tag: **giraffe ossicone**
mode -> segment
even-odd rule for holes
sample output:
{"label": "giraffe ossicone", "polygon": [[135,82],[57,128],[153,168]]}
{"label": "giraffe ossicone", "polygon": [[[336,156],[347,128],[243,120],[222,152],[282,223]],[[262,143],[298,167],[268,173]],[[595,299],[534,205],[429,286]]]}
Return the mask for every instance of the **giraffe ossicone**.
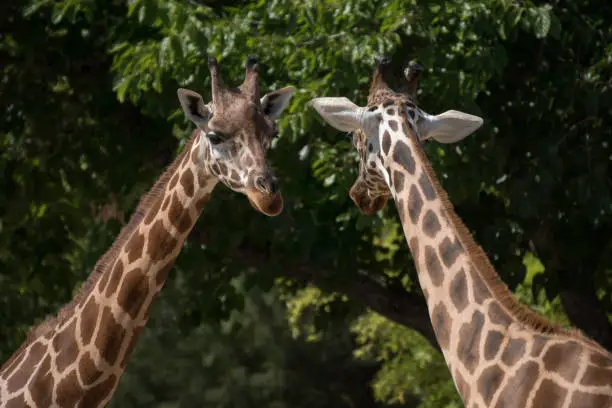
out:
{"label": "giraffe ossicone", "polygon": [[406,82],[398,93],[388,87],[390,59],[379,59],[377,63],[366,107],[358,107],[346,98],[318,98],[313,100],[313,106],[329,124],[343,131],[353,131],[353,143],[360,156],[359,174],[349,193],[362,212],[371,214],[381,209],[392,195],[396,204],[405,236],[414,260],[434,331],[455,384],[465,406],[472,408],[504,407],[509,408],[567,408],[612,407],[612,354],[577,331],[569,330],[550,322],[517,301],[499,277],[485,254],[455,212],[421,145],[428,139],[443,143],[458,142],[482,126],[482,118],[457,111],[449,111],[432,116],[417,107],[415,100],[416,86],[420,70],[410,65],[405,74]]}
{"label": "giraffe ossicone", "polygon": [[238,89],[223,85],[217,60],[212,57],[209,62],[212,88],[212,102],[205,104],[200,94],[180,88],[178,97],[185,114],[197,127],[179,155],[144,196],[109,250],[100,258],[74,298],[56,314],[31,329],[26,342],[0,367],[0,408],[19,407],[71,407],[94,408],[106,406],[112,396],[142,330],[148,320],[151,307],[163,286],[184,242],[218,181],[237,192],[245,194],[255,209],[272,217],[282,212],[283,202],[277,179],[266,158],[272,140],[277,134],[275,120],[287,106],[294,90],[291,86],[260,96],[258,81],[258,62],[252,57],[247,59],[245,79]]}

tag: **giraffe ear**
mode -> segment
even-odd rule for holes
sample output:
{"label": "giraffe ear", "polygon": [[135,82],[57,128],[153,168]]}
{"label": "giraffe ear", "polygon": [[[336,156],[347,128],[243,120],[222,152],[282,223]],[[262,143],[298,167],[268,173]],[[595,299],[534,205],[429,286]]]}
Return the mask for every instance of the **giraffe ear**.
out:
{"label": "giraffe ear", "polygon": [[474,132],[483,125],[483,118],[462,112],[453,110],[449,110],[441,114],[433,116],[426,114],[423,121],[419,125],[419,135],[422,140],[429,139],[433,139],[441,143],[454,143],[466,137]]}
{"label": "giraffe ear", "polygon": [[312,104],[314,108],[328,124],[340,131],[347,132],[351,132],[360,128],[363,109],[345,97],[321,97],[312,99]]}
{"label": "giraffe ear", "polygon": [[260,102],[262,110],[264,113],[274,120],[277,119],[284,110],[288,105],[290,101],[295,90],[295,88],[290,86],[266,94],[261,98]]}
{"label": "giraffe ear", "polygon": [[197,127],[203,128],[208,122],[212,115],[212,111],[205,105],[201,95],[193,91],[181,88],[177,92],[179,101],[184,112],[187,118],[193,122]]}

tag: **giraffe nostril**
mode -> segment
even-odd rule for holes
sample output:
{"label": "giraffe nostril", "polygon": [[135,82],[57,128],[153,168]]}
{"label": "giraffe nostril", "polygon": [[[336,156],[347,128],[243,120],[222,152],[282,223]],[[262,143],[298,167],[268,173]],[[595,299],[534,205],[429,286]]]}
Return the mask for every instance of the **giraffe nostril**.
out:
{"label": "giraffe nostril", "polygon": [[273,176],[258,176],[255,180],[255,187],[260,191],[265,193],[274,194],[278,191],[279,186],[279,182],[277,178]]}
{"label": "giraffe nostril", "polygon": [[258,176],[255,181],[255,185],[257,189],[263,192],[266,192],[266,185],[265,178],[262,176]]}

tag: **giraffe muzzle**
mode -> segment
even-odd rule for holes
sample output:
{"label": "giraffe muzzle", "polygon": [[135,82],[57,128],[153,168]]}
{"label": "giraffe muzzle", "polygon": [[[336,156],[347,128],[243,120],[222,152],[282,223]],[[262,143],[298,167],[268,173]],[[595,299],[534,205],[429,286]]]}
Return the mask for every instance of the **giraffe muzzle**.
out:
{"label": "giraffe muzzle", "polygon": [[270,172],[265,172],[254,176],[252,180],[252,187],[247,193],[248,198],[252,206],[257,210],[269,216],[273,216],[277,215],[282,211],[284,204],[281,192],[280,191],[280,184],[278,178]]}
{"label": "giraffe muzzle", "polygon": [[388,200],[388,196],[381,195],[375,198],[371,198],[368,193],[367,189],[363,188],[363,187],[360,183],[356,183],[349,191],[349,195],[352,200],[359,209],[363,214],[369,216],[373,215],[380,210],[385,206]]}

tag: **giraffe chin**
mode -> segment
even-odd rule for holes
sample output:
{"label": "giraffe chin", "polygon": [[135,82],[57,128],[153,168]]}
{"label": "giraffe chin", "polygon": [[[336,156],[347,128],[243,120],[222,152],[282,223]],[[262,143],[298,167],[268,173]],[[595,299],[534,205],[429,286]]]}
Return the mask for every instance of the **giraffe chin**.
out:
{"label": "giraffe chin", "polygon": [[268,216],[275,216],[279,215],[282,211],[284,206],[284,201],[281,193],[279,192],[273,195],[260,193],[261,192],[250,192],[246,194],[250,203],[254,209]]}
{"label": "giraffe chin", "polygon": [[373,199],[368,198],[358,201],[354,199],[355,203],[359,209],[364,215],[371,216],[382,209],[386,204],[388,200],[388,196],[380,196]]}

